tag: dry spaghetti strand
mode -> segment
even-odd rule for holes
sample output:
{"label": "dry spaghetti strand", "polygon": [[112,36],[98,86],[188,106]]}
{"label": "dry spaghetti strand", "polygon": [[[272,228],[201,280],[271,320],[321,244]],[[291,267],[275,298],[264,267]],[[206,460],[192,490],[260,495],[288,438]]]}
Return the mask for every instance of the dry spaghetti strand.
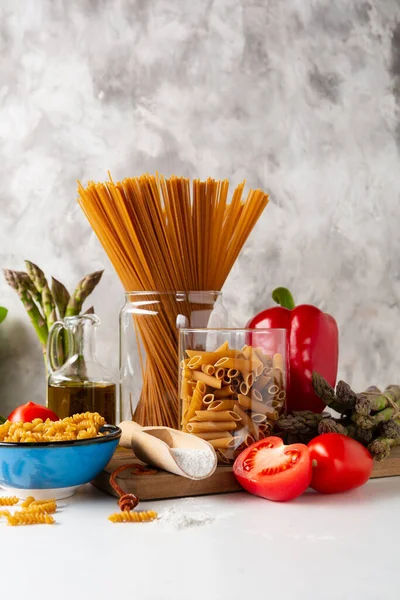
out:
{"label": "dry spaghetti strand", "polygon": [[[247,198],[243,198],[244,182],[237,186],[228,203],[229,181],[209,178],[204,181],[175,176],[167,177],[144,174],[138,177],[126,178],[120,182],[109,181],[105,183],[89,182],[85,188],[79,183],[79,203],[114,267],[126,291],[154,291],[163,292],[173,290],[191,291],[211,290],[220,291],[243,246],[268,202],[268,195],[261,190],[250,190]],[[157,308],[157,318],[134,318],[135,331],[145,351],[146,360],[141,359],[143,382],[141,398],[133,418],[142,425],[163,425],[178,428],[178,331],[175,318],[182,313],[189,323],[194,309],[199,315],[199,306],[190,300],[178,303],[170,294],[161,295]],[[211,309],[207,310],[202,306],[202,324],[196,323],[196,327],[207,327]],[[140,298],[150,303],[153,299],[151,295]]]}

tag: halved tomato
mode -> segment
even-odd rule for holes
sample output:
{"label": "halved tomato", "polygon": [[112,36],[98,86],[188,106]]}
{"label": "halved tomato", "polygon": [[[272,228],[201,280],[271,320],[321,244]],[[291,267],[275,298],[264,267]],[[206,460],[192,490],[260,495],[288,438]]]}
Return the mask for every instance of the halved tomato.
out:
{"label": "halved tomato", "polygon": [[254,443],[243,451],[237,458],[233,467],[234,475],[242,487],[251,493],[273,501],[286,501],[300,496],[309,486],[312,476],[312,465],[309,450],[305,444],[294,444],[285,446],[280,438],[271,436]]}

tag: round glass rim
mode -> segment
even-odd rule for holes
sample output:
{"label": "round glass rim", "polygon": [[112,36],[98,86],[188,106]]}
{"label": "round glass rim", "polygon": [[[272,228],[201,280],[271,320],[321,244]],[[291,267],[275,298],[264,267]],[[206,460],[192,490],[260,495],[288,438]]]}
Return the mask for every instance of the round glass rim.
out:
{"label": "round glass rim", "polygon": [[172,295],[185,294],[192,294],[196,293],[199,294],[203,293],[212,294],[222,295],[223,293],[222,291],[212,290],[176,290],[164,291],[148,290],[149,291],[142,290],[137,291],[133,290],[131,291],[125,291],[124,294],[125,296],[132,295],[169,295],[174,294]]}
{"label": "round glass rim", "polygon": [[287,332],[286,328],[181,328],[178,330],[182,333],[186,333],[190,332],[192,333],[199,332],[197,333],[208,332],[242,332],[246,333],[251,332],[265,333],[278,332]]}

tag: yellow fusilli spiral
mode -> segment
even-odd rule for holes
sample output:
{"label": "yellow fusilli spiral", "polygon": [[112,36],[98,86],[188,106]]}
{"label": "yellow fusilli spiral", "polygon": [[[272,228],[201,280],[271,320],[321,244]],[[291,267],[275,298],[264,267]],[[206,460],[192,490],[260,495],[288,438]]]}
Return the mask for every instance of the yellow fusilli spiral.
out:
{"label": "yellow fusilli spiral", "polygon": [[7,520],[8,524],[12,526],[24,525],[43,524],[54,524],[55,522],[54,518],[46,513],[36,510],[37,511],[30,510],[32,511],[23,511],[14,513],[14,515],[8,517]]}
{"label": "yellow fusilli spiral", "polygon": [[140,512],[136,511],[123,511],[119,513],[114,513],[107,518],[112,522],[116,523],[129,522],[146,522],[151,521],[156,519],[158,515],[157,512],[149,510],[151,511],[144,511]]}
{"label": "yellow fusilli spiral", "polygon": [[56,512],[57,509],[57,505],[55,501],[51,500],[52,501],[44,502],[32,502],[26,510],[29,511],[34,511],[45,512],[49,514],[52,513]]}
{"label": "yellow fusilli spiral", "polygon": [[19,498],[15,497],[0,497],[0,506],[12,506],[16,505],[19,501]]}
{"label": "yellow fusilli spiral", "polygon": [[0,441],[7,442],[25,442],[29,443],[36,442],[67,441],[71,440],[92,438],[103,435],[99,433],[100,428],[105,424],[105,419],[98,413],[85,412],[87,413],[77,414],[58,421],[35,419],[30,423],[24,423],[22,422],[14,423],[7,421],[2,425],[0,425]]}
{"label": "yellow fusilli spiral", "polygon": [[7,510],[3,510],[1,511],[0,512],[0,518],[2,517],[6,517],[4,518],[11,516],[10,512]]}

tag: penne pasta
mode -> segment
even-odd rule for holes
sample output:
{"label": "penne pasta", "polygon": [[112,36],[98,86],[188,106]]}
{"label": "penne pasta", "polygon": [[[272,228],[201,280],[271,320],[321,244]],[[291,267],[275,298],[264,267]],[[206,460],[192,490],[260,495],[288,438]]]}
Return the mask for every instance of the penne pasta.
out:
{"label": "penne pasta", "polygon": [[274,379],[276,384],[280,387],[284,386],[283,385],[283,374],[282,370],[278,368],[274,368],[272,371],[272,376]]}
{"label": "penne pasta", "polygon": [[225,438],[229,435],[226,431],[222,432],[220,431],[216,431],[214,432],[205,432],[195,433],[196,437],[198,437],[207,441],[212,440],[218,439]]}
{"label": "penne pasta", "polygon": [[228,377],[233,378],[235,378],[239,376],[239,371],[238,369],[230,368],[227,373]]}
{"label": "penne pasta", "polygon": [[244,408],[260,413],[273,420],[278,420],[279,416],[278,412],[273,408],[269,407],[269,406],[242,394],[239,394],[238,397],[239,404]]}
{"label": "penne pasta", "polygon": [[[223,368],[217,368],[216,370],[214,366],[215,372],[215,377],[218,379],[224,379],[225,375],[225,369]],[[230,378],[229,380],[228,384],[230,382]]]}
{"label": "penne pasta", "polygon": [[232,420],[239,421],[240,417],[234,412],[230,410],[220,411],[198,410],[200,411],[196,411],[196,415],[195,420],[198,421],[227,421]]}
{"label": "penne pasta", "polygon": [[192,398],[185,415],[184,414],[185,423],[195,416],[196,410],[200,410],[202,407],[204,392],[206,388],[202,383],[203,382],[198,382],[194,391]]}
{"label": "penne pasta", "polygon": [[253,389],[261,392],[271,381],[271,376],[269,376],[261,375],[256,381],[254,384]]}
{"label": "penne pasta", "polygon": [[278,401],[279,400],[282,401],[286,399],[286,392],[284,390],[280,390],[282,391],[279,391],[276,397]]}
{"label": "penne pasta", "polygon": [[235,393],[235,389],[232,385],[228,385],[221,388],[222,389],[217,389],[213,392],[215,399],[226,398],[231,396]]}
{"label": "penne pasta", "polygon": [[272,396],[275,396],[279,391],[279,386],[275,384],[273,384],[268,387],[268,394]]}
{"label": "penne pasta", "polygon": [[244,395],[247,395],[249,391],[250,388],[249,387],[245,382],[242,382],[240,385],[240,393]]}
{"label": "penne pasta", "polygon": [[253,373],[250,373],[245,377],[244,381],[249,388],[252,387],[255,378]]}
{"label": "penne pasta", "polygon": [[272,366],[272,360],[270,356],[264,353],[262,349],[260,348],[255,348],[254,347],[253,352],[262,363],[264,367],[267,366]]}
{"label": "penne pasta", "polygon": [[[256,439],[253,435],[249,434],[247,434],[247,435],[244,439],[244,443],[247,447],[255,443]],[[257,434],[257,440],[259,436]]]}
{"label": "penne pasta", "polygon": [[226,375],[225,374],[222,380],[222,382],[226,385],[230,385],[231,383],[231,378]]}
{"label": "penne pasta", "polygon": [[238,443],[235,439],[235,438],[231,436],[227,436],[226,438],[222,438],[211,440],[209,440],[209,442],[215,449],[219,449],[236,448]]}
{"label": "penne pasta", "polygon": [[222,386],[222,381],[213,376],[208,375],[204,373],[201,371],[193,371],[192,376],[195,381],[199,381],[213,388],[219,388],[219,390]]}
{"label": "penne pasta", "polygon": [[206,364],[201,366],[201,370],[208,375],[214,375],[215,371],[215,367],[213,365],[209,364]]}
{"label": "penne pasta", "polygon": [[208,404],[207,409],[209,411],[216,411],[233,410],[234,407],[237,402],[236,400],[214,400],[214,401]]}
{"label": "penne pasta", "polygon": [[257,426],[239,404],[237,404],[234,408],[234,412],[235,412],[241,417],[244,427],[251,433],[255,435],[257,435]]}
{"label": "penne pasta", "polygon": [[267,366],[266,368],[265,366],[262,372],[262,375],[265,376],[271,376],[272,378],[273,372],[272,366]]}
{"label": "penne pasta", "polygon": [[254,389],[252,389],[251,392],[251,398],[257,401],[262,402],[263,398],[261,394],[258,390]]}
{"label": "penne pasta", "polygon": [[217,421],[189,422],[187,425],[187,431],[190,433],[200,433],[214,431],[232,431],[236,429],[236,421],[234,420],[223,422]]}
{"label": "penne pasta", "polygon": [[282,354],[279,353],[275,353],[273,356],[272,361],[272,365],[274,369],[279,369],[281,372],[283,369],[283,359]]}
{"label": "penne pasta", "polygon": [[214,403],[214,394],[210,394],[212,393],[204,395],[203,400],[203,404],[208,405],[210,405],[213,401]]}
{"label": "penne pasta", "polygon": [[251,419],[252,419],[254,423],[261,424],[265,423],[267,419],[267,417],[261,413],[253,412],[251,414]]}

